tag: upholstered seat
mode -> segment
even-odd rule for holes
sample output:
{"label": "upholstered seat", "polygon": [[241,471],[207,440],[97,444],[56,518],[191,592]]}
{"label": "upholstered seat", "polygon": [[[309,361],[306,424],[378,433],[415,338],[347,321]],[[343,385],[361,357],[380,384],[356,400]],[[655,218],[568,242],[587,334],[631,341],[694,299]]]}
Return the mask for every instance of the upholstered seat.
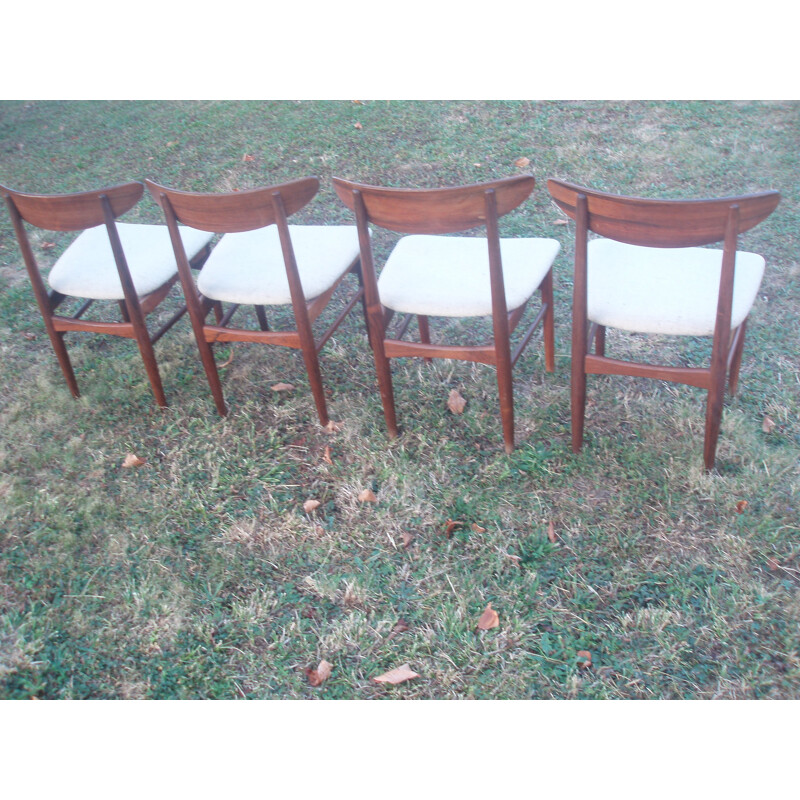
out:
{"label": "upholstered seat", "polygon": [[[713,336],[716,319],[722,260],[722,250],[693,247],[685,248],[665,248],[638,246],[603,238],[589,241],[588,248],[588,320],[603,326],[644,333],[705,336]],[[755,300],[764,273],[765,261],[763,257],[751,252],[737,251],[731,317],[731,329],[737,329],[746,318]]]}
{"label": "upholstered seat", "polygon": [[[215,247],[198,278],[198,288],[205,297],[216,301],[255,305],[283,305],[292,303],[286,269],[277,226],[273,224],[268,227],[244,232],[227,233]],[[356,226],[304,226],[288,226],[304,296],[308,302],[327,292],[352,266],[360,253]]]}
{"label": "upholstered seat", "polygon": [[[457,317],[487,316],[493,313],[487,240],[481,237],[410,235],[402,238],[392,252],[378,280],[378,289],[383,305],[398,312],[432,316]],[[507,311],[512,311],[524,304],[539,287],[550,268],[560,248],[559,242],[552,239],[522,238],[518,239],[500,239],[500,244]]]}
{"label": "upholstered seat", "polygon": [[[61,294],[98,300],[124,300],[124,293],[105,224],[84,230],[70,245],[53,267],[48,277],[49,286]],[[175,257],[167,227],[163,225],[130,224],[117,222],[116,226],[134,286],[139,297],[143,297],[160,288],[177,273]],[[183,227],[180,232],[188,258],[192,260],[213,238],[212,234]]]}

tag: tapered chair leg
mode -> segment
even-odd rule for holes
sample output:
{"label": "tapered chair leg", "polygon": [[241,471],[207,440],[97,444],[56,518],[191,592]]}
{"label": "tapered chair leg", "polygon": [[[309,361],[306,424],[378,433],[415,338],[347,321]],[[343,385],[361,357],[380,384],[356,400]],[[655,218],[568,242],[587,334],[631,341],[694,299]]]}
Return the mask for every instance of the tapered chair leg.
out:
{"label": "tapered chair leg", "polygon": [[712,371],[711,386],[708,393],[704,447],[704,464],[707,471],[713,471],[715,464],[715,457],[721,424],[725,386],[725,373],[715,375]]}
{"label": "tapered chair leg", "polygon": [[738,386],[738,382],[744,347],[746,332],[747,320],[745,319],[741,324],[739,331],[739,335],[729,372],[728,385],[730,394],[735,396]]}
{"label": "tapered chair leg", "polygon": [[571,413],[572,447],[573,453],[577,453],[581,450],[583,443],[586,396],[586,381],[585,362],[586,346],[585,323],[573,332],[571,376]]}
{"label": "tapered chair leg", "polygon": [[[212,344],[206,341],[202,338],[196,337],[201,360],[218,413],[222,416],[227,416],[227,409],[225,403],[220,379],[213,351]],[[200,337],[204,336],[201,330]]]}
{"label": "tapered chair leg", "polygon": [[311,347],[303,347],[302,351],[311,389],[320,423],[323,427],[329,424],[329,419],[319,363],[316,350],[313,343]]}
{"label": "tapered chair leg", "polygon": [[541,302],[546,305],[546,310],[543,322],[543,332],[546,372],[555,372],[554,306],[553,293],[553,276],[551,267],[541,285]]}
{"label": "tapered chair leg", "polygon": [[64,334],[53,330],[49,331],[50,339],[60,367],[69,389],[74,398],[81,397],[72,365],[63,339]]}
{"label": "tapered chair leg", "polygon": [[156,402],[160,407],[165,408],[168,406],[166,399],[157,364],[153,347],[148,336],[136,336],[137,343],[151,386]]}
{"label": "tapered chair leg", "polygon": [[598,325],[596,330],[595,339],[595,354],[602,357],[605,356],[606,332],[606,327],[604,326]]}
{"label": "tapered chair leg", "polygon": [[505,450],[509,455],[514,449],[514,416],[512,367],[509,346],[507,342],[497,348],[497,363],[496,368],[501,417]]}
{"label": "tapered chair leg", "polygon": [[[429,320],[427,316],[421,315],[417,315],[417,319],[420,338],[420,342],[424,344],[430,344],[430,335]],[[425,357],[424,362],[429,364],[432,363],[432,359]]]}

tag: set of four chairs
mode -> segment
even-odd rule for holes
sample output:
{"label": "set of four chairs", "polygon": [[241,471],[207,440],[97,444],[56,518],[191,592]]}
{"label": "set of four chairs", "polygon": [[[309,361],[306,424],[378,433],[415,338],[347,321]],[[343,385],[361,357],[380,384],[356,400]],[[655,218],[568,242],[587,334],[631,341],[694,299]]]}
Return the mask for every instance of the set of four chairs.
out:
{"label": "set of four chairs", "polygon": [[[167,405],[152,345],[187,312],[218,412],[227,412],[213,349],[216,342],[249,341],[285,346],[301,350],[321,425],[329,422],[318,352],[357,303],[362,304],[389,436],[399,435],[389,360],[397,357],[450,358],[487,364],[496,367],[505,450],[514,448],[513,366],[539,326],[543,329],[546,371],[555,369],[552,266],[561,246],[555,239],[500,237],[499,218],[523,204],[535,187],[533,176],[521,175],[484,183],[436,189],[394,189],[332,178],[337,196],[355,214],[356,225],[291,225],[288,219],[310,202],[319,190],[319,180],[311,176],[275,186],[223,194],[184,192],[145,181],[167,225],[128,224],[116,221],[140,201],[145,187],[137,181],[89,192],[60,195],[28,194],[1,187],[43,320],[71,393],[80,396],[63,337],[70,331],[89,331],[136,339],[158,405]],[[655,200],[614,195],[551,179],[547,185],[553,201],[575,222],[571,398],[573,452],[579,452],[583,441],[587,373],[644,376],[702,387],[708,392],[704,454],[705,469],[713,470],[726,384],[736,391],[748,315],[758,292],[765,265],[762,255],[737,250],[738,236],[767,218],[781,198],[777,191],[707,200]],[[605,354],[606,327],[648,333],[714,337],[708,367],[668,367],[613,359]],[[493,339],[477,346],[432,343],[429,317],[492,317]],[[50,270],[48,292],[24,224],[48,230],[81,232]],[[356,277],[357,286],[332,324],[316,338],[312,326],[348,274]],[[152,335],[144,320],[180,280],[186,304]],[[370,225],[402,234],[378,276],[373,257]],[[117,303],[122,321],[106,322],[81,318],[96,299]],[[291,305],[296,326],[291,330],[271,330],[265,308]],[[512,351],[511,339],[533,294],[540,293],[539,310]],[[258,329],[236,327],[230,321],[240,306],[254,306]],[[67,296],[86,300],[70,317],[55,313]],[[403,340],[413,317],[417,317],[418,341]],[[388,335],[389,324],[396,313],[404,315],[398,331]],[[482,227],[482,236],[454,235]],[[722,241],[723,250],[705,247]]]}

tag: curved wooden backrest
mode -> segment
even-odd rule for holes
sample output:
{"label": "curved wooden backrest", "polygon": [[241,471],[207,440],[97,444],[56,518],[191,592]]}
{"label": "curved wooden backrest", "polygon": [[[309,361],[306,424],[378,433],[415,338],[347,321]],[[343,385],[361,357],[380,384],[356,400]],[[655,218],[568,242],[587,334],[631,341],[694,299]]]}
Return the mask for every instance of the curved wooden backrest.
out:
{"label": "curved wooden backrest", "polygon": [[22,219],[35,227],[56,231],[74,231],[94,227],[104,223],[105,219],[101,198],[104,194],[108,199],[115,219],[137,204],[143,195],[144,187],[140,182],[134,181],[98,190],[68,194],[38,195],[19,192],[0,186],[0,193],[10,198]]}
{"label": "curved wooden backrest", "polygon": [[551,178],[547,187],[555,203],[572,218],[576,218],[577,196],[582,193],[587,199],[589,229],[604,237],[631,244],[658,247],[676,247],[699,246],[724,240],[729,211],[732,205],[739,205],[738,233],[743,232],[755,226],[771,214],[780,201],[780,194],[776,191],[715,199],[683,200],[657,200],[615,195],[596,191]]}
{"label": "curved wooden backrest", "polygon": [[242,232],[265,227],[276,221],[273,197],[278,192],[287,217],[304,207],[319,191],[319,180],[315,177],[307,177],[282,184],[228,193],[202,193],[186,192],[168,188],[149,180],[145,181],[157,203],[162,207],[161,196],[166,196],[178,222],[200,230],[218,233]]}
{"label": "curved wooden backrest", "polygon": [[486,224],[486,191],[493,188],[497,202],[497,217],[502,216],[520,205],[531,194],[536,181],[532,175],[520,175],[513,177],[482,183],[447,188],[427,189],[405,189],[387,188],[361,184],[334,177],[333,183],[338,196],[351,210],[355,210],[354,191],[358,191],[362,196],[369,220],[380,227],[402,233],[451,233],[465,230]]}

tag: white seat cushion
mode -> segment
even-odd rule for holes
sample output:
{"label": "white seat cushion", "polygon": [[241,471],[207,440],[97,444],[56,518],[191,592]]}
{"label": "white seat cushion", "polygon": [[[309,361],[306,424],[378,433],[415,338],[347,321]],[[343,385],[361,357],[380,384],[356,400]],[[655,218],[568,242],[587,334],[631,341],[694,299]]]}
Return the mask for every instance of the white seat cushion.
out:
{"label": "white seat cushion", "polygon": [[[223,235],[198,276],[198,289],[207,298],[224,302],[255,305],[274,305],[291,304],[291,297],[277,228],[275,224],[257,230]],[[355,226],[301,226],[290,225],[289,230],[302,287],[306,300],[312,300],[327,291],[347,271],[359,254],[358,234]]]}
{"label": "white seat cushion", "polygon": [[[411,235],[401,238],[390,255],[378,281],[381,304],[398,312],[432,316],[455,317],[485,316],[492,314],[488,247],[486,238],[422,235]],[[507,310],[511,311],[525,303],[537,289],[550,268],[560,248],[557,240],[536,238],[500,239]]]}
{"label": "white seat cushion", "polygon": [[[588,319],[604,326],[645,333],[704,336],[714,334],[721,268],[722,250],[701,248],[653,248],[620,243],[606,238],[589,241],[587,279]],[[754,253],[738,251],[736,257],[731,327],[736,329],[747,316],[759,289],[765,266],[764,257]]]}
{"label": "white seat cushion", "polygon": [[[48,278],[51,288],[64,295],[101,300],[122,300],[124,296],[106,227],[103,225],[84,230],[70,245],[53,267]],[[138,295],[142,297],[161,287],[177,272],[176,261],[168,230],[165,225],[151,225],[116,223],[117,229],[133,283]],[[190,260],[211,240],[214,234],[181,227],[181,236],[187,255]]]}

